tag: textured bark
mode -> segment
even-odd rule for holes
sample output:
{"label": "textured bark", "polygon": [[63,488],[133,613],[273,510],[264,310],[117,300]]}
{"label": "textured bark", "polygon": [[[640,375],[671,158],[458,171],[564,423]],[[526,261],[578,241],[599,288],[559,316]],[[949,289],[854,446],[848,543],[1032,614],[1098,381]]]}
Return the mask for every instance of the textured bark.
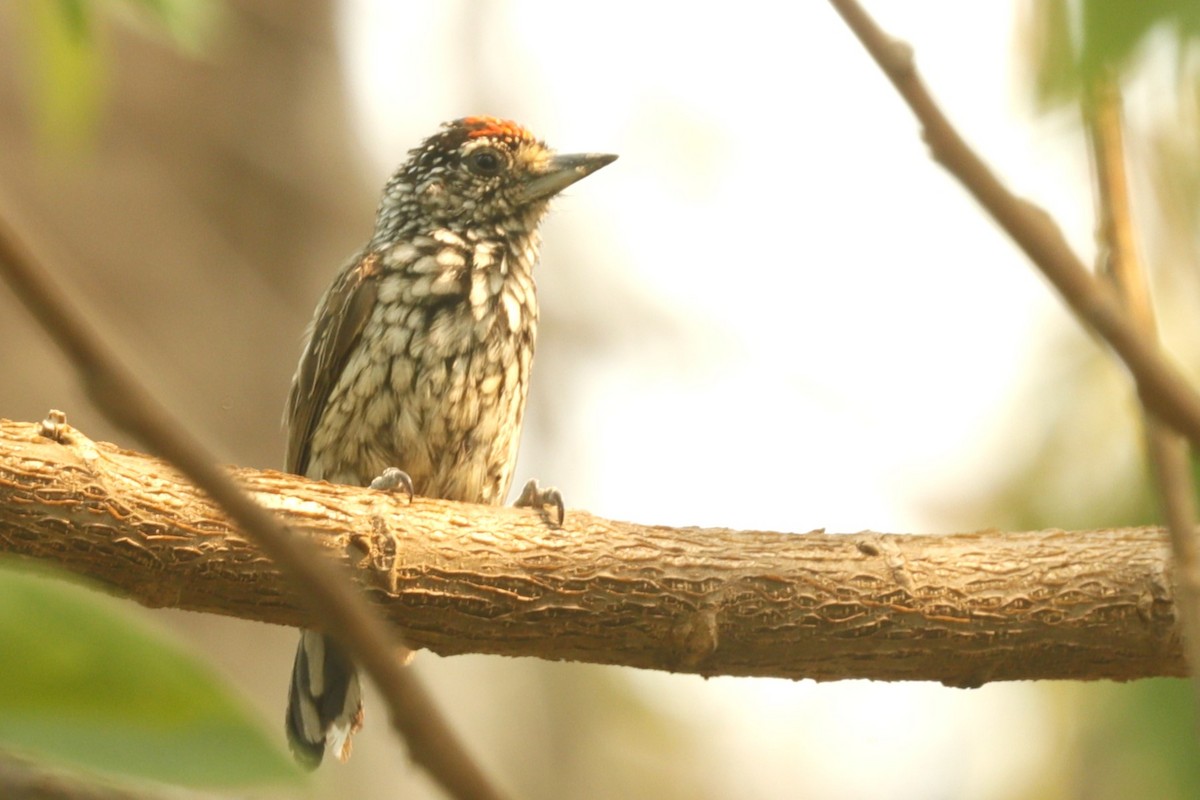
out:
{"label": "textured bark", "polygon": [[[958,687],[1014,679],[1125,679],[1184,674],[1165,535],[1159,528],[935,535],[785,533],[651,526],[611,521],[573,510],[560,530],[535,512],[394,496],[310,481],[275,472],[240,469],[234,473],[250,492],[341,560],[412,645],[444,654],[471,652],[574,660],[696,673],[833,679],[935,680]],[[38,425],[0,421],[0,550],[55,563],[149,606],[168,606],[295,626],[313,623],[272,565],[234,531],[217,510],[162,462],[90,439],[67,427],[61,443],[41,434]]]}

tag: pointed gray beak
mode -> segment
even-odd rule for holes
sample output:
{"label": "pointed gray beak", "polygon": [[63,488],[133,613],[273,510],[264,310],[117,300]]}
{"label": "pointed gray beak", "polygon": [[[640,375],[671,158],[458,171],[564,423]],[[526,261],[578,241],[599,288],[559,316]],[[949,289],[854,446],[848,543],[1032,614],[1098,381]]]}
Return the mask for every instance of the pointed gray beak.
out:
{"label": "pointed gray beak", "polygon": [[588,154],[553,155],[547,167],[547,171],[528,181],[520,190],[519,202],[525,203],[537,200],[549,198],[576,182],[616,160],[618,156],[611,154]]}

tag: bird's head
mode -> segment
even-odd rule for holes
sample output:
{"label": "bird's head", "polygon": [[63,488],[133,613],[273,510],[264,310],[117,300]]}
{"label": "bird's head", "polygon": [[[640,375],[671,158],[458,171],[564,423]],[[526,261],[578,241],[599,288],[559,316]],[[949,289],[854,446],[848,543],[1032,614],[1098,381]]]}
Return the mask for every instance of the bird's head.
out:
{"label": "bird's head", "polygon": [[385,206],[391,197],[404,215],[455,228],[486,226],[535,228],[552,196],[616,159],[615,154],[557,154],[517,123],[487,116],[472,116],[444,124],[439,131],[410,152],[408,161],[401,167],[385,189]]}

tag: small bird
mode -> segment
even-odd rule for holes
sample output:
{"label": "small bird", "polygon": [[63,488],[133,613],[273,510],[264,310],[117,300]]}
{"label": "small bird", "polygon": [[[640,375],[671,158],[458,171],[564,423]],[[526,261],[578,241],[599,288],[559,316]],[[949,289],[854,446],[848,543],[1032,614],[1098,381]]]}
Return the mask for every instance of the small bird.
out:
{"label": "small bird", "polygon": [[[404,489],[431,497],[486,504],[502,504],[512,480],[537,331],[538,308],[533,273],[540,251],[538,228],[554,195],[617,158],[608,154],[558,155],[518,124],[485,115],[450,121],[413,151],[384,187],[371,240],[342,268],[317,304],[285,410],[288,472],[337,483]],[[322,761],[327,741],[340,761],[349,758],[352,736],[362,725],[361,691],[355,666],[336,642],[322,633],[304,630],[296,653],[285,723],[290,746],[299,763],[313,769]],[[562,496],[529,482],[518,504],[557,506],[561,523]]]}

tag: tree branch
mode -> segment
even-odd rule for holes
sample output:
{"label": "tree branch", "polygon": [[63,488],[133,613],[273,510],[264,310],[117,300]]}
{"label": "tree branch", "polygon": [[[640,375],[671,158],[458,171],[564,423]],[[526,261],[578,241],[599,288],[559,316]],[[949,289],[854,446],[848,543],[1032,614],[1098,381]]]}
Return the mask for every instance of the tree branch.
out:
{"label": "tree branch", "polygon": [[[1084,532],[974,533],[952,535],[802,534],[649,526],[607,520],[572,510],[562,530],[549,528],[537,512],[400,497],[273,472],[237,468],[233,476],[249,493],[344,564],[384,615],[400,627],[408,644],[446,654],[473,652],[583,661],[694,673],[835,679],[934,680],[959,687],[1013,679],[1128,679],[1185,673],[1174,609],[1166,537],[1157,527]],[[168,606],[307,628],[317,621],[276,567],[240,535],[215,505],[161,461],[66,431],[61,443],[42,435],[35,424],[0,422],[0,550],[56,563],[150,606]]]}

